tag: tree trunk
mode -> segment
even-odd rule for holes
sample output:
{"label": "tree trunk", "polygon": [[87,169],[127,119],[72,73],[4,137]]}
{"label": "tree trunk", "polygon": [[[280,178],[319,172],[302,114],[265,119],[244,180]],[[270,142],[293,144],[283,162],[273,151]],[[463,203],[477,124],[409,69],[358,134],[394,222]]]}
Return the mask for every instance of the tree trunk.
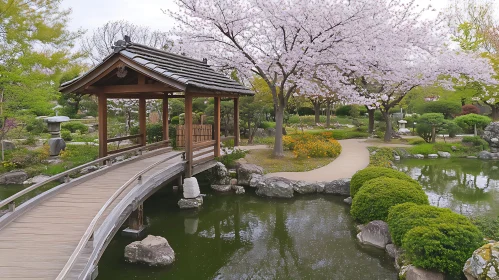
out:
{"label": "tree trunk", "polygon": [[386,131],[384,137],[384,142],[391,142],[392,136],[392,126],[391,119],[388,110],[388,108],[386,112],[384,112],[382,111],[385,121],[386,125]]}
{"label": "tree trunk", "polygon": [[477,134],[477,126],[478,125],[474,124],[474,135],[476,138]]}
{"label": "tree trunk", "polygon": [[[253,135],[254,135],[253,131],[251,129],[251,124],[249,120],[248,122],[248,145],[254,144],[253,143]],[[256,125],[255,128],[253,130],[256,130]]]}
{"label": "tree trunk", "polygon": [[495,121],[499,121],[499,104],[493,104],[495,105],[491,105],[492,111],[492,119]]}
{"label": "tree trunk", "polygon": [[436,142],[436,126],[432,126],[432,130],[431,134],[432,140],[431,139],[432,143],[434,143]]}
{"label": "tree trunk", "polygon": [[[273,152],[273,156],[278,157],[282,157],[284,156],[282,139],[283,137],[283,130],[284,108],[284,104],[280,105],[276,108],[275,112],[276,112],[275,118],[276,122],[276,130],[274,147]],[[285,102],[281,102],[279,103],[283,103]]]}
{"label": "tree trunk", "polygon": [[316,124],[320,123],[320,103],[316,101],[314,103],[313,101],[315,116],[315,122]]}
{"label": "tree trunk", "polygon": [[370,109],[366,107],[368,110],[368,119],[369,117],[368,126],[368,133],[371,134],[373,133],[374,129],[374,125],[375,121],[374,117],[375,109]]}
{"label": "tree trunk", "polygon": [[326,109],[326,127],[328,127],[329,128],[331,124],[331,105],[328,101]]}

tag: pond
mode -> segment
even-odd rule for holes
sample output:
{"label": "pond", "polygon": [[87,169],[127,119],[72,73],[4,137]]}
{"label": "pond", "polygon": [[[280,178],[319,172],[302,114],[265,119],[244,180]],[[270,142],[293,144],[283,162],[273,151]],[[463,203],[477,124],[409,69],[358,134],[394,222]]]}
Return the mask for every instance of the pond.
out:
{"label": "pond", "polygon": [[252,193],[241,195],[227,195],[213,194],[204,188],[203,192],[208,192],[203,207],[198,211],[180,211],[176,205],[180,195],[165,191],[161,191],[147,200],[144,206],[147,223],[149,224],[148,233],[165,237],[176,252],[176,262],[169,268],[153,268],[141,265],[129,264],[124,261],[124,247],[133,241],[117,233],[105,252],[99,264],[99,279],[308,279],[396,279],[397,275],[392,261],[383,250],[361,246],[355,239],[356,232],[355,225],[349,213],[349,208],[340,197],[314,195],[310,196],[303,196],[290,200],[273,200],[261,198]]}
{"label": "pond", "polygon": [[436,206],[448,208],[458,213],[468,216],[499,216],[499,161],[485,161],[473,159],[454,158],[452,159],[440,159],[428,160],[408,159],[404,160],[397,164],[398,168],[420,182],[428,196],[431,204]]}

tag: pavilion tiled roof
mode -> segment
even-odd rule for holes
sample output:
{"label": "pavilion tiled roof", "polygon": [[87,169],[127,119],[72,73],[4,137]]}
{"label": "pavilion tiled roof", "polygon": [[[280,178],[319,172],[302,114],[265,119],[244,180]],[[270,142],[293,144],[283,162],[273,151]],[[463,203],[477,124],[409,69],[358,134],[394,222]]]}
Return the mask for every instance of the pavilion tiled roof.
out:
{"label": "pavilion tiled roof", "polygon": [[220,72],[216,71],[204,62],[143,45],[134,43],[127,43],[125,46],[117,48],[114,53],[110,55],[100,64],[95,67],[85,74],[71,81],[69,81],[61,85],[61,89],[69,86],[75,83],[110,58],[116,55],[120,55],[129,59],[140,65],[149,69],[165,77],[183,85],[187,88],[193,88],[217,92],[231,93],[245,95],[253,95],[254,92]]}

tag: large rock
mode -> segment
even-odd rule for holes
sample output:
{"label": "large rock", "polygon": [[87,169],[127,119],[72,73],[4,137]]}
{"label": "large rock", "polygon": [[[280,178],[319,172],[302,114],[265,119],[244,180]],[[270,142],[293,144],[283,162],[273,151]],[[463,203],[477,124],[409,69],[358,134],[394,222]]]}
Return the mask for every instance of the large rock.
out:
{"label": "large rock", "polygon": [[480,279],[497,280],[499,279],[499,242],[495,243],[489,243],[474,251],[472,258],[468,259],[464,267],[463,271],[468,280],[476,280]]}
{"label": "large rock", "polygon": [[411,280],[444,280],[446,276],[442,273],[425,270],[421,268],[418,268],[412,265],[408,265],[410,266],[404,266],[401,270],[399,276],[400,279]]}
{"label": "large rock", "polygon": [[184,198],[189,199],[195,198],[199,197],[200,193],[200,190],[199,185],[196,178],[194,177],[190,177],[192,178],[186,178],[184,179],[183,190],[183,194]]}
{"label": "large rock", "polygon": [[21,184],[28,179],[28,175],[25,171],[19,170],[17,171],[13,171],[0,175],[0,184],[4,185],[7,184]]}
{"label": "large rock", "polygon": [[294,191],[294,182],[288,179],[277,177],[270,177],[272,178],[267,178],[263,181],[257,186],[256,194],[260,196],[280,198],[292,198]]}
{"label": "large rock", "polygon": [[478,156],[479,159],[488,160],[498,160],[499,158],[499,153],[492,153],[487,151],[483,151],[479,153]]}
{"label": "large rock", "polygon": [[11,141],[7,140],[4,140],[2,141],[3,145],[3,149],[6,150],[14,150],[16,147],[15,143]]}
{"label": "large rock", "polygon": [[499,122],[493,122],[486,127],[483,133],[482,138],[489,143],[490,148],[492,153],[498,153],[499,151]]}
{"label": "large rock", "polygon": [[172,264],[175,260],[175,254],[173,250],[166,239],[162,237],[150,235],[141,241],[137,241],[133,242],[125,247],[125,253],[124,253],[126,261],[133,263],[144,263],[151,266],[164,266]]}
{"label": "large rock", "polygon": [[293,185],[293,187],[294,191],[300,194],[306,194],[317,193],[320,188],[319,183],[311,183],[303,181],[295,181]]}
{"label": "large rock", "polygon": [[232,190],[234,190],[236,194],[245,194],[245,190],[243,186],[232,185],[231,188],[232,186]]}
{"label": "large rock", "polygon": [[95,171],[99,169],[99,167],[95,165],[91,165],[93,166],[84,167],[86,168],[81,169],[80,174],[84,175],[87,174],[88,174]]}
{"label": "large rock", "polygon": [[43,182],[48,179],[50,178],[50,176],[42,175],[38,175],[36,176],[31,178],[23,182],[23,184],[27,185],[36,184]]}
{"label": "large rock", "polygon": [[263,168],[259,166],[252,164],[240,164],[237,169],[237,171],[238,185],[245,186],[250,186],[250,181],[252,177],[252,174],[256,174],[263,175]]}
{"label": "large rock", "polygon": [[420,154],[414,154],[413,157],[417,159],[424,159],[424,155]]}
{"label": "large rock", "polygon": [[66,145],[65,141],[61,138],[51,138],[48,140],[49,148],[49,155],[52,156],[57,156],[59,155],[61,151],[65,150],[66,146]]}
{"label": "large rock", "polygon": [[258,174],[252,174],[251,177],[249,185],[249,187],[256,188],[264,181],[264,177],[262,175]]}
{"label": "large rock", "polygon": [[345,196],[349,196],[350,194],[350,179],[339,179],[341,180],[337,180],[325,183],[324,192],[327,194],[340,195]]}
{"label": "large rock", "polygon": [[438,156],[442,158],[451,158],[451,154],[448,152],[438,151]]}
{"label": "large rock", "polygon": [[387,223],[380,220],[376,220],[369,223],[363,227],[357,236],[358,240],[363,244],[370,245],[377,247],[381,249],[385,249],[387,244],[391,243],[391,238]]}
{"label": "large rock", "polygon": [[437,159],[439,157],[438,154],[428,154],[428,158],[431,159]]}
{"label": "large rock", "polygon": [[347,198],[343,200],[346,204],[351,205],[352,203],[352,197],[347,197]]}
{"label": "large rock", "polygon": [[225,165],[219,162],[217,162],[217,163],[211,170],[212,175],[213,177],[212,184],[215,185],[230,185],[231,178],[228,170]]}
{"label": "large rock", "polygon": [[200,195],[199,197],[188,199],[183,198],[178,201],[178,205],[180,208],[181,209],[192,209],[199,208],[203,203],[203,199]]}

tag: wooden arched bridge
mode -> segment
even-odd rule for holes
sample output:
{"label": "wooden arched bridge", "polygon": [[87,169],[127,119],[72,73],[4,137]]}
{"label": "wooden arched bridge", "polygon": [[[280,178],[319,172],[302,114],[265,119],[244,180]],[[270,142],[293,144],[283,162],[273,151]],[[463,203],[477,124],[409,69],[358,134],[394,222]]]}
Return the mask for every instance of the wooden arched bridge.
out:
{"label": "wooden arched bridge", "polygon": [[[62,85],[60,92],[97,95],[99,108],[99,159],[56,175],[41,183],[33,185],[0,202],[0,210],[8,209],[0,218],[0,279],[93,279],[97,272],[97,264],[108,243],[127,219],[130,230],[141,230],[142,202],[167,183],[197,174],[214,166],[216,157],[221,154],[220,117],[220,98],[234,99],[234,144],[239,143],[238,99],[240,95],[249,95],[253,93],[232,80],[210,68],[206,63],[125,41],[120,41],[115,45],[114,52],[101,63],[83,75]],[[107,125],[107,102],[109,98],[139,99],[139,134],[121,137],[108,138]],[[214,98],[214,127],[212,140],[196,143],[193,138],[192,100],[197,97]],[[184,151],[174,151],[168,144],[168,98],[185,98]],[[157,143],[146,145],[146,99],[163,99],[163,140]],[[108,143],[136,138],[139,144],[118,150],[108,151]],[[98,166],[96,171],[77,177],[81,170],[91,166]],[[64,181],[59,185],[44,192],[44,186],[55,181]]]}

